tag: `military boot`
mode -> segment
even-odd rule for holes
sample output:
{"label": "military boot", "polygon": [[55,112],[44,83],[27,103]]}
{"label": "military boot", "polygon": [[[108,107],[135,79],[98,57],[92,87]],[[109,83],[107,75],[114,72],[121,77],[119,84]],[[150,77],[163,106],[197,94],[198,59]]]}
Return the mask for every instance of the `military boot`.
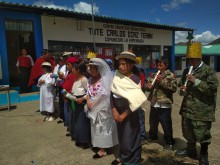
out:
{"label": "military boot", "polygon": [[199,165],[209,165],[208,156],[208,154],[200,154],[199,161]]}
{"label": "military boot", "polygon": [[192,143],[194,144],[189,144],[188,143],[187,148],[182,149],[178,150],[175,152],[175,156],[180,157],[189,157],[195,159],[197,159],[197,155],[196,144]]}
{"label": "military boot", "polygon": [[199,159],[199,165],[209,165],[208,156],[208,147],[209,143],[205,142],[207,143],[201,143],[201,149]]}

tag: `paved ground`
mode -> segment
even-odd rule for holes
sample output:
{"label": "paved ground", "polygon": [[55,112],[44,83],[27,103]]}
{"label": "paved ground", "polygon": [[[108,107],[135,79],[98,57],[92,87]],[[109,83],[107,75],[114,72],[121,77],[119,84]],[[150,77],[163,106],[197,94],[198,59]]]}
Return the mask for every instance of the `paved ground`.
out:
{"label": "paved ground", "polygon": [[[66,129],[62,124],[57,124],[58,119],[52,122],[43,122],[43,118],[40,114],[35,112],[39,106],[38,101],[18,104],[16,108],[9,112],[6,110],[0,108],[0,165],[27,165],[31,164],[40,165],[70,165],[80,164],[85,165],[89,164],[98,165],[109,165],[113,159],[114,161],[114,154],[118,150],[115,148],[111,154],[99,160],[93,160],[92,157],[94,153],[91,149],[84,150],[75,146],[69,137],[65,137]],[[142,157],[144,159],[142,164],[158,165],[171,164],[198,164],[198,161],[187,158],[181,159],[174,157],[174,152],[162,151],[163,141],[163,134],[160,126],[160,137],[157,143],[143,146]],[[220,164],[220,139],[219,141],[220,133],[220,93],[219,91],[217,103],[216,122],[213,123],[212,134],[213,136],[212,143],[209,148],[209,153],[210,165],[216,165]],[[172,117],[173,118],[174,136],[176,140],[175,150],[185,146],[185,141],[182,137],[180,120],[179,109],[182,98],[175,93]],[[149,111],[146,111],[146,129],[149,129],[148,121]],[[198,146],[198,152],[199,150],[199,144]]]}

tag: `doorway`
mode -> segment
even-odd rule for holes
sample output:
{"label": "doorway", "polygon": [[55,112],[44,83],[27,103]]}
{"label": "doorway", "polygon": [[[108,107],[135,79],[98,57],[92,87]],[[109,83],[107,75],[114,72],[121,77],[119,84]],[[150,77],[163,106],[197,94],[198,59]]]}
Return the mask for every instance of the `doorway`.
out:
{"label": "doorway", "polygon": [[25,48],[27,50],[27,54],[31,56],[35,62],[36,57],[35,52],[34,35],[32,21],[22,20],[5,20],[5,32],[6,36],[7,54],[8,62],[9,78],[10,86],[13,87],[18,87],[19,85],[19,76],[17,72],[17,68],[16,65],[19,54],[20,56],[21,49]]}

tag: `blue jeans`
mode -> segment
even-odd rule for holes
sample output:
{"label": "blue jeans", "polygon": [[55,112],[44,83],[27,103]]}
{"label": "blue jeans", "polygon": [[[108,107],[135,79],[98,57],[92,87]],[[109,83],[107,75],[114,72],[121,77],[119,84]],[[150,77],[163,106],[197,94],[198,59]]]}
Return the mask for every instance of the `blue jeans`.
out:
{"label": "blue jeans", "polygon": [[175,142],[173,138],[173,131],[172,127],[171,110],[173,109],[169,108],[156,108],[151,106],[150,113],[150,120],[149,118],[150,124],[149,137],[154,140],[158,138],[158,127],[159,123],[161,123],[163,131],[164,131],[164,138],[167,144],[173,145]]}

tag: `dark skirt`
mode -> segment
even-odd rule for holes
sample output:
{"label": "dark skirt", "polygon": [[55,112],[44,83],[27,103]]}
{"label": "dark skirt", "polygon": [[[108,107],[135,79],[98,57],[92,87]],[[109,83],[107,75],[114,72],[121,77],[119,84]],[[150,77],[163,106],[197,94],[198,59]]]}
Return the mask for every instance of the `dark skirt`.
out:
{"label": "dark skirt", "polygon": [[28,87],[28,84],[30,76],[31,71],[31,67],[19,67],[20,71],[20,76],[19,74],[20,78],[19,76],[20,80],[20,93],[25,93],[30,92],[31,88],[30,90],[30,87]]}
{"label": "dark skirt", "polygon": [[75,122],[74,120],[75,124],[75,139],[77,143],[90,143],[91,141],[91,134],[90,119],[87,117],[85,112],[84,111],[84,105],[86,104],[79,104],[75,102]]}
{"label": "dark skirt", "polygon": [[[141,139],[140,124],[138,115],[138,111],[134,111],[136,112],[130,112],[126,119],[122,122],[117,124],[118,137],[120,148],[120,155],[121,161],[125,164],[131,164],[133,165],[140,164],[141,160],[141,149],[142,151],[141,143]],[[114,99],[114,100],[116,107],[117,111],[118,109],[119,114],[121,114],[125,111],[129,110],[129,104],[127,100],[123,99]]]}

